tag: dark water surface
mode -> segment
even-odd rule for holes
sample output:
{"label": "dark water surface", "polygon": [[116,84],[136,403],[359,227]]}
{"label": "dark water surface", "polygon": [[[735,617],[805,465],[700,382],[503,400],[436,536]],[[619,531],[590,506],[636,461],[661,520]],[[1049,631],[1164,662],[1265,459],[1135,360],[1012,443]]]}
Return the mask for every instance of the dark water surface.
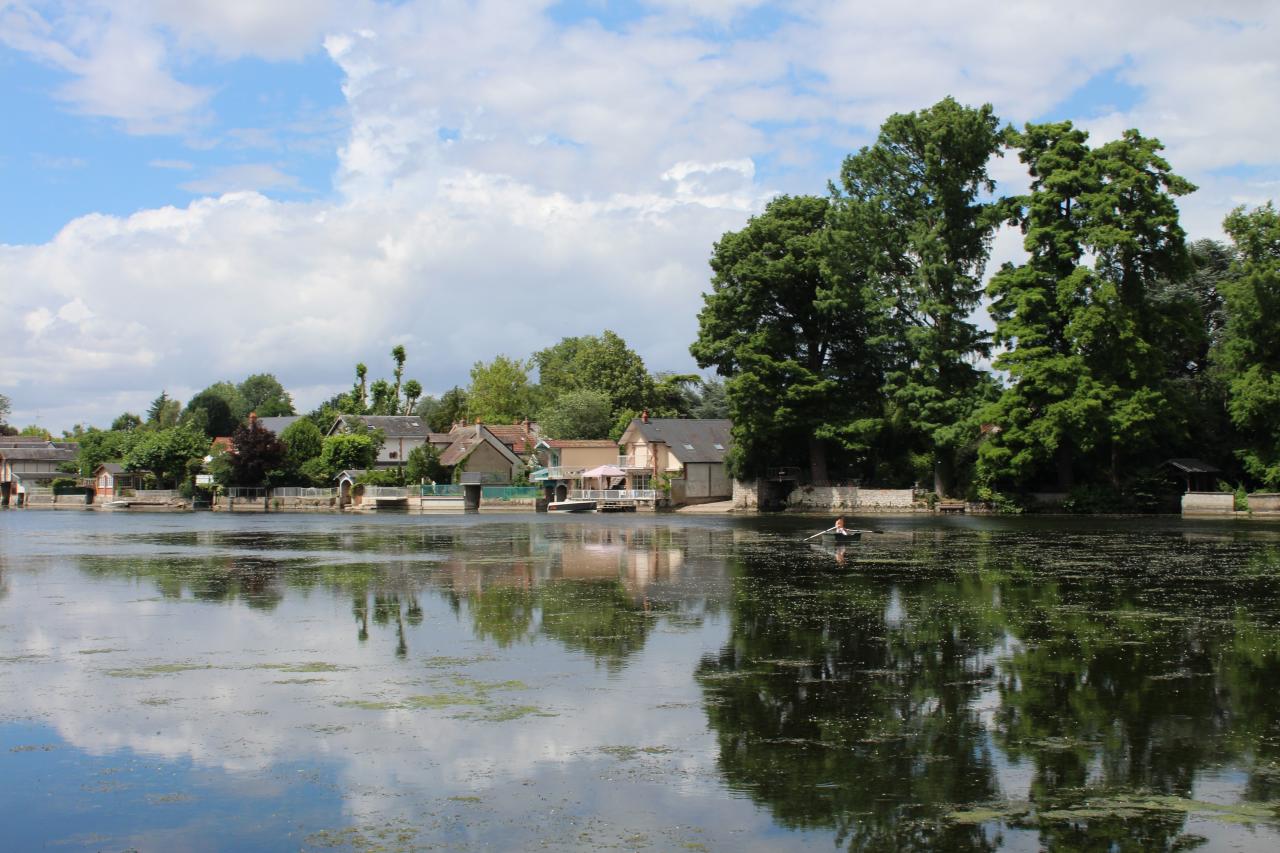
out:
{"label": "dark water surface", "polygon": [[799,542],[826,519],[495,515],[390,517],[169,515],[0,511],[0,848],[7,850],[792,850],[1278,850],[1280,833],[1280,525],[1167,519],[871,519],[886,532],[842,549]]}

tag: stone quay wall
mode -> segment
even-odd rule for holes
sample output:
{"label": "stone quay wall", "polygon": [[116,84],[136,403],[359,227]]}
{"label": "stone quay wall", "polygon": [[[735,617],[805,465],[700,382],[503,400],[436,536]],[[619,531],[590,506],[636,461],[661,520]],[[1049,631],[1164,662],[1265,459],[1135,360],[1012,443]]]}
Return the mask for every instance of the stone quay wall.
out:
{"label": "stone quay wall", "polygon": [[[785,500],[785,509],[820,512],[834,511],[887,512],[910,512],[916,510],[912,489],[884,489],[855,486],[801,486],[792,490]],[[750,511],[759,510],[765,486],[758,481],[734,481],[732,498],[735,509]]]}
{"label": "stone quay wall", "polygon": [[1215,492],[1189,492],[1183,495],[1181,505],[1181,511],[1183,515],[1220,515],[1229,516],[1234,514],[1234,497],[1231,493]]}

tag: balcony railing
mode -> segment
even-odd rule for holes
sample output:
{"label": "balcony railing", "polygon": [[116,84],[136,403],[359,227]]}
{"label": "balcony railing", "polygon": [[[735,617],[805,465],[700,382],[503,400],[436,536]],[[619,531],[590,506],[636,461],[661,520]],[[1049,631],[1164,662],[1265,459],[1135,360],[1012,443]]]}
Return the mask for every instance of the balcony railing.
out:
{"label": "balcony railing", "polygon": [[569,496],[573,499],[589,500],[622,501],[632,500],[641,501],[651,501],[656,499],[657,491],[652,489],[635,489],[631,490],[572,490]]}

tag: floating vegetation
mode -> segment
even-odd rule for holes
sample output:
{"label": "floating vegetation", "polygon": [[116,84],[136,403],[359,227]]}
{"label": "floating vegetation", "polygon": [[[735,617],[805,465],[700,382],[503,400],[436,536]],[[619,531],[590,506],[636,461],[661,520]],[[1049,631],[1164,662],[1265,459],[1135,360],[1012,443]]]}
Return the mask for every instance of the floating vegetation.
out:
{"label": "floating vegetation", "polygon": [[306,837],[307,844],[323,848],[345,848],[365,853],[401,853],[423,849],[417,841],[421,829],[400,818],[381,825],[368,825],[349,827],[338,830],[326,830],[313,833]]}
{"label": "floating vegetation", "polygon": [[245,669],[253,669],[272,670],[295,673],[329,673],[347,670],[350,667],[324,662],[308,662],[304,663],[271,663],[257,664],[245,667]]}
{"label": "floating vegetation", "polygon": [[629,761],[645,755],[661,755],[673,752],[669,747],[657,746],[640,747],[628,745],[601,746],[597,751],[611,756],[620,761]]}
{"label": "floating vegetation", "polygon": [[171,664],[158,664],[141,667],[106,670],[105,675],[116,678],[134,678],[143,679],[192,671],[213,669],[213,665],[203,664],[169,663]]}
{"label": "floating vegetation", "polygon": [[528,705],[511,705],[509,706],[489,707],[477,712],[471,712],[455,715],[460,719],[472,720],[486,722],[505,722],[528,717],[555,717],[559,714],[546,711],[538,706]]}
{"label": "floating vegetation", "polygon": [[401,707],[410,708],[440,708],[464,705],[486,705],[487,699],[480,695],[456,693],[448,694],[443,693],[430,695],[410,696],[404,700]]}
{"label": "floating vegetation", "polygon": [[280,685],[303,684],[328,683],[329,679],[315,677],[313,678],[301,678],[276,680],[271,683]]}
{"label": "floating vegetation", "polygon": [[1193,815],[1199,818],[1239,824],[1263,824],[1280,825],[1280,802],[1264,803],[1243,802],[1232,805],[1213,803],[1174,796],[1136,792],[1088,797],[1070,807],[1058,807],[1040,810],[1028,802],[1012,802],[1001,805],[991,804],[953,811],[944,816],[947,821],[959,824],[980,824],[998,820],[1030,829],[1041,822],[1080,821],[1114,819],[1131,819],[1158,813]]}
{"label": "floating vegetation", "polygon": [[81,655],[87,655],[106,654],[124,651],[124,649],[110,648],[94,648],[79,650],[77,653]]}

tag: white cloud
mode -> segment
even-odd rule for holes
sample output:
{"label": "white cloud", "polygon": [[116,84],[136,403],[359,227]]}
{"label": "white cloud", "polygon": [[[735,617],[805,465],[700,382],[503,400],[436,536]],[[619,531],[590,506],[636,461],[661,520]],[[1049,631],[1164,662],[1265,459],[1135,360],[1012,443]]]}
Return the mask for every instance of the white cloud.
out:
{"label": "white cloud", "polygon": [[269,190],[273,189],[298,190],[301,186],[296,177],[283,173],[272,164],[242,164],[215,169],[205,177],[181,184],[181,188],[189,192],[199,194],[218,194],[248,190]]}
{"label": "white cloud", "polygon": [[[270,163],[237,166],[188,182],[190,192],[226,195],[125,217],[85,216],[44,246],[0,247],[0,279],[19,284],[0,293],[0,334],[25,342],[56,324],[66,358],[0,362],[0,385],[15,403],[72,392],[87,407],[97,393],[149,393],[273,370],[309,405],[349,382],[349,365],[360,359],[376,367],[394,340],[410,348],[410,371],[434,392],[465,380],[467,366],[500,352],[520,356],[569,335],[616,329],[658,369],[686,369],[712,243],[778,192],[821,192],[842,154],[869,140],[888,112],[923,108],[949,93],[970,104],[991,100],[1004,120],[1020,123],[1051,111],[1097,73],[1112,71],[1140,93],[1127,111],[1081,117],[1098,142],[1134,125],[1166,142],[1173,167],[1203,187],[1182,204],[1192,236],[1215,235],[1222,215],[1239,200],[1275,196],[1260,180],[1222,177],[1218,170],[1248,162],[1276,169],[1277,9],[1254,3],[1216,7],[1214,20],[1187,6],[1078,2],[1068,19],[1051,3],[1020,3],[992,16],[984,5],[933,0],[922,5],[822,3],[790,5],[773,35],[726,40],[692,24],[692,11],[646,17],[620,33],[590,23],[559,29],[536,7],[493,2],[360,5],[339,23],[324,6],[307,21],[259,4],[199,4],[179,22],[184,4],[154,0],[123,19],[100,12],[49,23],[23,6],[4,11],[5,42],[78,75],[71,94],[82,109],[117,116],[137,128],[195,121],[207,107],[207,94],[172,79],[176,51],[294,58],[319,43],[342,71],[348,125],[334,178],[335,198],[302,203],[273,202],[252,190],[297,189],[297,181]],[[1026,182],[1015,156],[992,164],[1005,193]],[[753,5],[728,2],[701,16],[730,22]],[[1017,235],[1002,234],[991,263],[1018,255]],[[91,314],[77,324],[55,319],[75,299]]]}

